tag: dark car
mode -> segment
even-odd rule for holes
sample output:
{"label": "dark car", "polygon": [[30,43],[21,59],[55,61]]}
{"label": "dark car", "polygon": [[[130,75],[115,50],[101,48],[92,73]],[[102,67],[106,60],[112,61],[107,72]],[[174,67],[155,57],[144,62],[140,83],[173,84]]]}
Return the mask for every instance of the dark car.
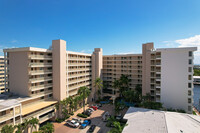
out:
{"label": "dark car", "polygon": [[94,131],[96,127],[96,125],[91,125],[91,126],[88,130],[88,132],[94,132]]}
{"label": "dark car", "polygon": [[88,116],[92,115],[91,114],[91,112],[87,110],[84,112],[82,113]]}

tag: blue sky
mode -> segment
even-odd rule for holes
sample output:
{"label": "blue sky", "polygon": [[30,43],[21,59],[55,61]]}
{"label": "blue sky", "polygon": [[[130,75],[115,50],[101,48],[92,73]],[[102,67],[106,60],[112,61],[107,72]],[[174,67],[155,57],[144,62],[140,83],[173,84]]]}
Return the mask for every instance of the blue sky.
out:
{"label": "blue sky", "polygon": [[[67,50],[79,52],[91,53],[93,49],[99,47],[103,48],[104,54],[140,53],[141,53],[141,43],[154,42],[156,48],[167,47],[194,46],[200,47],[200,0],[0,0],[0,49],[15,47],[26,47],[30,46],[34,47],[47,48],[51,45],[51,41],[55,39],[62,39],[67,41]],[[200,51],[195,53],[195,63],[200,65]]]}

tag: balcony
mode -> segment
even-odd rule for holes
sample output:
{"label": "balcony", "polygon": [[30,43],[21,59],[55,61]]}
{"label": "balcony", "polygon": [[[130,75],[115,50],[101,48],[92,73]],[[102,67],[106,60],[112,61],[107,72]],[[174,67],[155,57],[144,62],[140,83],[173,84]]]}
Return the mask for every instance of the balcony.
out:
{"label": "balcony", "polygon": [[52,60],[52,56],[42,55],[29,55],[28,57],[29,59],[42,60]]}
{"label": "balcony", "polygon": [[34,71],[29,71],[29,75],[38,75],[45,74],[49,74],[53,72],[53,70],[38,70]]}
{"label": "balcony", "polygon": [[84,73],[80,74],[74,74],[68,75],[68,78],[71,78],[78,77],[91,75],[93,73]]}
{"label": "balcony", "polygon": [[50,113],[40,118],[39,117],[39,122],[42,123],[54,117],[55,116],[55,112],[51,112],[53,113]]}
{"label": "balcony", "polygon": [[36,96],[49,94],[53,92],[52,90],[47,90],[49,91],[38,92],[40,93],[31,94],[31,96]]}
{"label": "balcony", "polygon": [[52,63],[29,63],[29,65],[27,66],[32,67],[52,67]]}
{"label": "balcony", "polygon": [[52,77],[43,77],[41,78],[37,78],[29,79],[29,83],[34,83],[41,82],[48,81],[52,80]]}
{"label": "balcony", "polygon": [[43,85],[32,86],[29,88],[33,91],[40,90],[41,89],[48,88],[53,86],[53,84],[45,84]]}
{"label": "balcony", "polygon": [[76,79],[69,81],[68,80],[68,84],[72,84],[81,82],[86,81],[92,79],[88,77],[85,78],[77,79]]}
{"label": "balcony", "polygon": [[76,89],[79,89],[80,87],[90,85],[90,82],[85,82],[87,83],[84,83],[76,85],[69,87],[68,88],[69,91]]}
{"label": "balcony", "polygon": [[[6,121],[13,118],[14,116],[14,114],[12,110],[10,113],[0,116],[0,122]],[[18,108],[15,112],[15,117],[20,115],[20,110]]]}

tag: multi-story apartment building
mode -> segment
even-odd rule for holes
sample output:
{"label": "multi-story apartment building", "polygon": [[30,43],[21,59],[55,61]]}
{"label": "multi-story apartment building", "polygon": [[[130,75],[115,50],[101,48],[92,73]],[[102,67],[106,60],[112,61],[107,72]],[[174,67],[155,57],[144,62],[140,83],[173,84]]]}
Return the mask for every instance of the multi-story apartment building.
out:
{"label": "multi-story apartment building", "polygon": [[166,48],[154,49],[153,43],[143,44],[142,54],[113,55],[109,55],[103,56],[103,79],[106,84],[107,88],[106,93],[114,94],[113,91],[113,82],[115,79],[119,79],[122,74],[129,76],[130,81],[131,81],[129,85],[131,89],[134,89],[137,84],[142,85],[142,94],[146,95],[148,92],[151,96],[152,101],[160,102],[164,104],[162,105],[167,108],[182,109],[189,113],[192,113],[192,105],[193,85],[192,83],[193,79],[192,74],[193,76],[193,52],[198,49],[194,47],[182,48]]}
{"label": "multi-story apartment building", "polygon": [[113,85],[114,80],[119,79],[123,73],[123,75],[129,75],[129,77],[130,81],[129,86],[131,89],[135,89],[136,85],[142,85],[142,54],[129,54],[125,55],[107,55],[103,56],[103,74],[104,88],[107,88],[102,91],[105,93],[107,93],[112,95],[114,90]]}
{"label": "multi-story apartment building", "polygon": [[4,70],[4,57],[2,56],[0,56],[0,94],[5,92],[6,83],[5,85],[4,81],[5,83],[5,75],[6,77]]}
{"label": "multi-story apartment building", "polygon": [[[102,49],[95,49],[94,54],[88,54],[66,51],[66,42],[63,40],[52,40],[52,50],[36,48],[29,47],[23,48],[19,48],[5,49],[4,54],[6,61],[5,71],[9,77],[4,80],[8,83],[9,93],[2,94],[2,104],[5,104],[5,102],[9,102],[13,99],[15,99],[17,104],[15,105],[20,107],[19,115],[21,119],[14,117],[14,112],[7,108],[3,108],[1,116],[3,118],[8,116],[8,119],[2,119],[1,126],[5,124],[11,123],[15,124],[23,121],[24,119],[32,117],[37,117],[41,123],[55,116],[55,109],[54,105],[58,102],[70,96],[77,95],[79,87],[86,86],[92,89],[92,73],[94,76],[98,68],[94,68],[92,72],[92,60],[98,62],[97,54],[101,52],[102,54]],[[13,105],[8,108],[14,108]]]}
{"label": "multi-story apartment building", "polygon": [[88,54],[68,51],[66,51],[66,42],[63,40],[52,40],[52,49],[44,49],[28,47],[22,48],[4,49],[5,65],[5,74],[7,75],[4,82],[9,90],[9,93],[5,93],[0,96],[0,123],[1,127],[6,124],[10,123],[15,124],[22,122],[26,118],[37,117],[41,123],[54,117],[55,115],[55,109],[54,105],[58,102],[68,97],[77,95],[78,89],[83,86],[87,86],[92,90],[89,99],[91,101],[96,100],[96,88],[94,84],[95,79],[98,77],[102,78],[108,87],[105,93],[111,93],[108,95],[114,95],[112,85],[114,80],[120,78],[121,74],[128,75],[131,81],[129,85],[131,89],[134,89],[137,84],[142,85],[142,89],[143,95],[150,93],[153,101],[163,102],[164,107],[169,108],[177,108],[186,110],[189,113],[191,113],[192,99],[192,93],[193,53],[197,48],[178,48],[158,49],[154,49],[153,43],[143,44],[143,49],[142,54],[112,55],[103,56],[102,49],[97,47],[92,54]]}

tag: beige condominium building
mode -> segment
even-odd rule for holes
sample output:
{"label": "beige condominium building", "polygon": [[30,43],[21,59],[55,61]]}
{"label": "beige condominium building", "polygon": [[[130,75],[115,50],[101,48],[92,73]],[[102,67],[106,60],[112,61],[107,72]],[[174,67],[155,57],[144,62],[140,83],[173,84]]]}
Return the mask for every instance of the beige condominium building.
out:
{"label": "beige condominium building", "polygon": [[5,77],[6,75],[4,69],[4,56],[0,56],[0,94],[4,93],[6,89],[5,89],[7,84],[5,84]]}
{"label": "beige condominium building", "polygon": [[142,54],[137,54],[115,55],[109,55],[103,56],[103,79],[106,83],[107,89],[105,90],[106,95],[112,95],[114,90],[113,85],[114,80],[119,79],[122,74],[129,76],[130,81],[129,85],[131,89],[134,89],[136,86],[138,84],[142,86],[142,94],[146,95],[148,92],[151,96],[152,101],[160,102],[164,104],[162,105],[167,108],[182,109],[189,113],[192,113],[193,93],[193,58],[194,60],[193,52],[197,50],[197,47],[177,48],[163,48],[155,49],[153,43],[147,43],[142,45]]}
{"label": "beige condominium building", "polygon": [[89,54],[67,51],[66,50],[66,41],[62,40],[52,40],[52,50],[30,47],[20,48],[4,49],[4,56],[6,61],[5,71],[9,77],[4,80],[8,83],[9,92],[1,95],[0,100],[0,113],[1,111],[0,120],[0,125],[1,127],[6,124],[17,124],[23,122],[23,120],[27,118],[34,117],[38,118],[41,124],[45,121],[55,117],[55,104],[60,101],[70,96],[77,95],[79,87],[86,86],[92,89],[92,78],[96,78],[100,73],[101,67],[92,68],[92,60],[94,64],[98,63],[102,55],[102,49],[96,48],[93,54]]}
{"label": "beige condominium building", "polygon": [[100,77],[108,87],[103,96],[109,95],[113,95],[112,82],[123,74],[128,75],[131,80],[129,85],[133,90],[137,84],[142,85],[143,96],[150,92],[152,100],[162,102],[165,107],[170,108],[182,108],[191,114],[192,98],[193,91],[192,93],[193,53],[197,48],[178,48],[158,49],[154,49],[153,43],[143,44],[143,49],[142,54],[112,55],[103,56],[103,52],[101,48],[95,48],[93,53],[89,54],[67,51],[66,50],[66,41],[62,40],[52,40],[52,49],[45,49],[29,47],[21,48],[4,49],[5,64],[4,73],[8,76],[3,80],[9,90],[10,91],[0,95],[0,127],[6,124],[16,124],[21,123],[25,118],[35,117],[39,119],[40,123],[55,117],[55,104],[60,101],[68,97],[77,95],[78,89],[83,86],[87,86],[92,90],[89,99],[91,101],[96,100],[96,89],[94,84],[95,78]]}

